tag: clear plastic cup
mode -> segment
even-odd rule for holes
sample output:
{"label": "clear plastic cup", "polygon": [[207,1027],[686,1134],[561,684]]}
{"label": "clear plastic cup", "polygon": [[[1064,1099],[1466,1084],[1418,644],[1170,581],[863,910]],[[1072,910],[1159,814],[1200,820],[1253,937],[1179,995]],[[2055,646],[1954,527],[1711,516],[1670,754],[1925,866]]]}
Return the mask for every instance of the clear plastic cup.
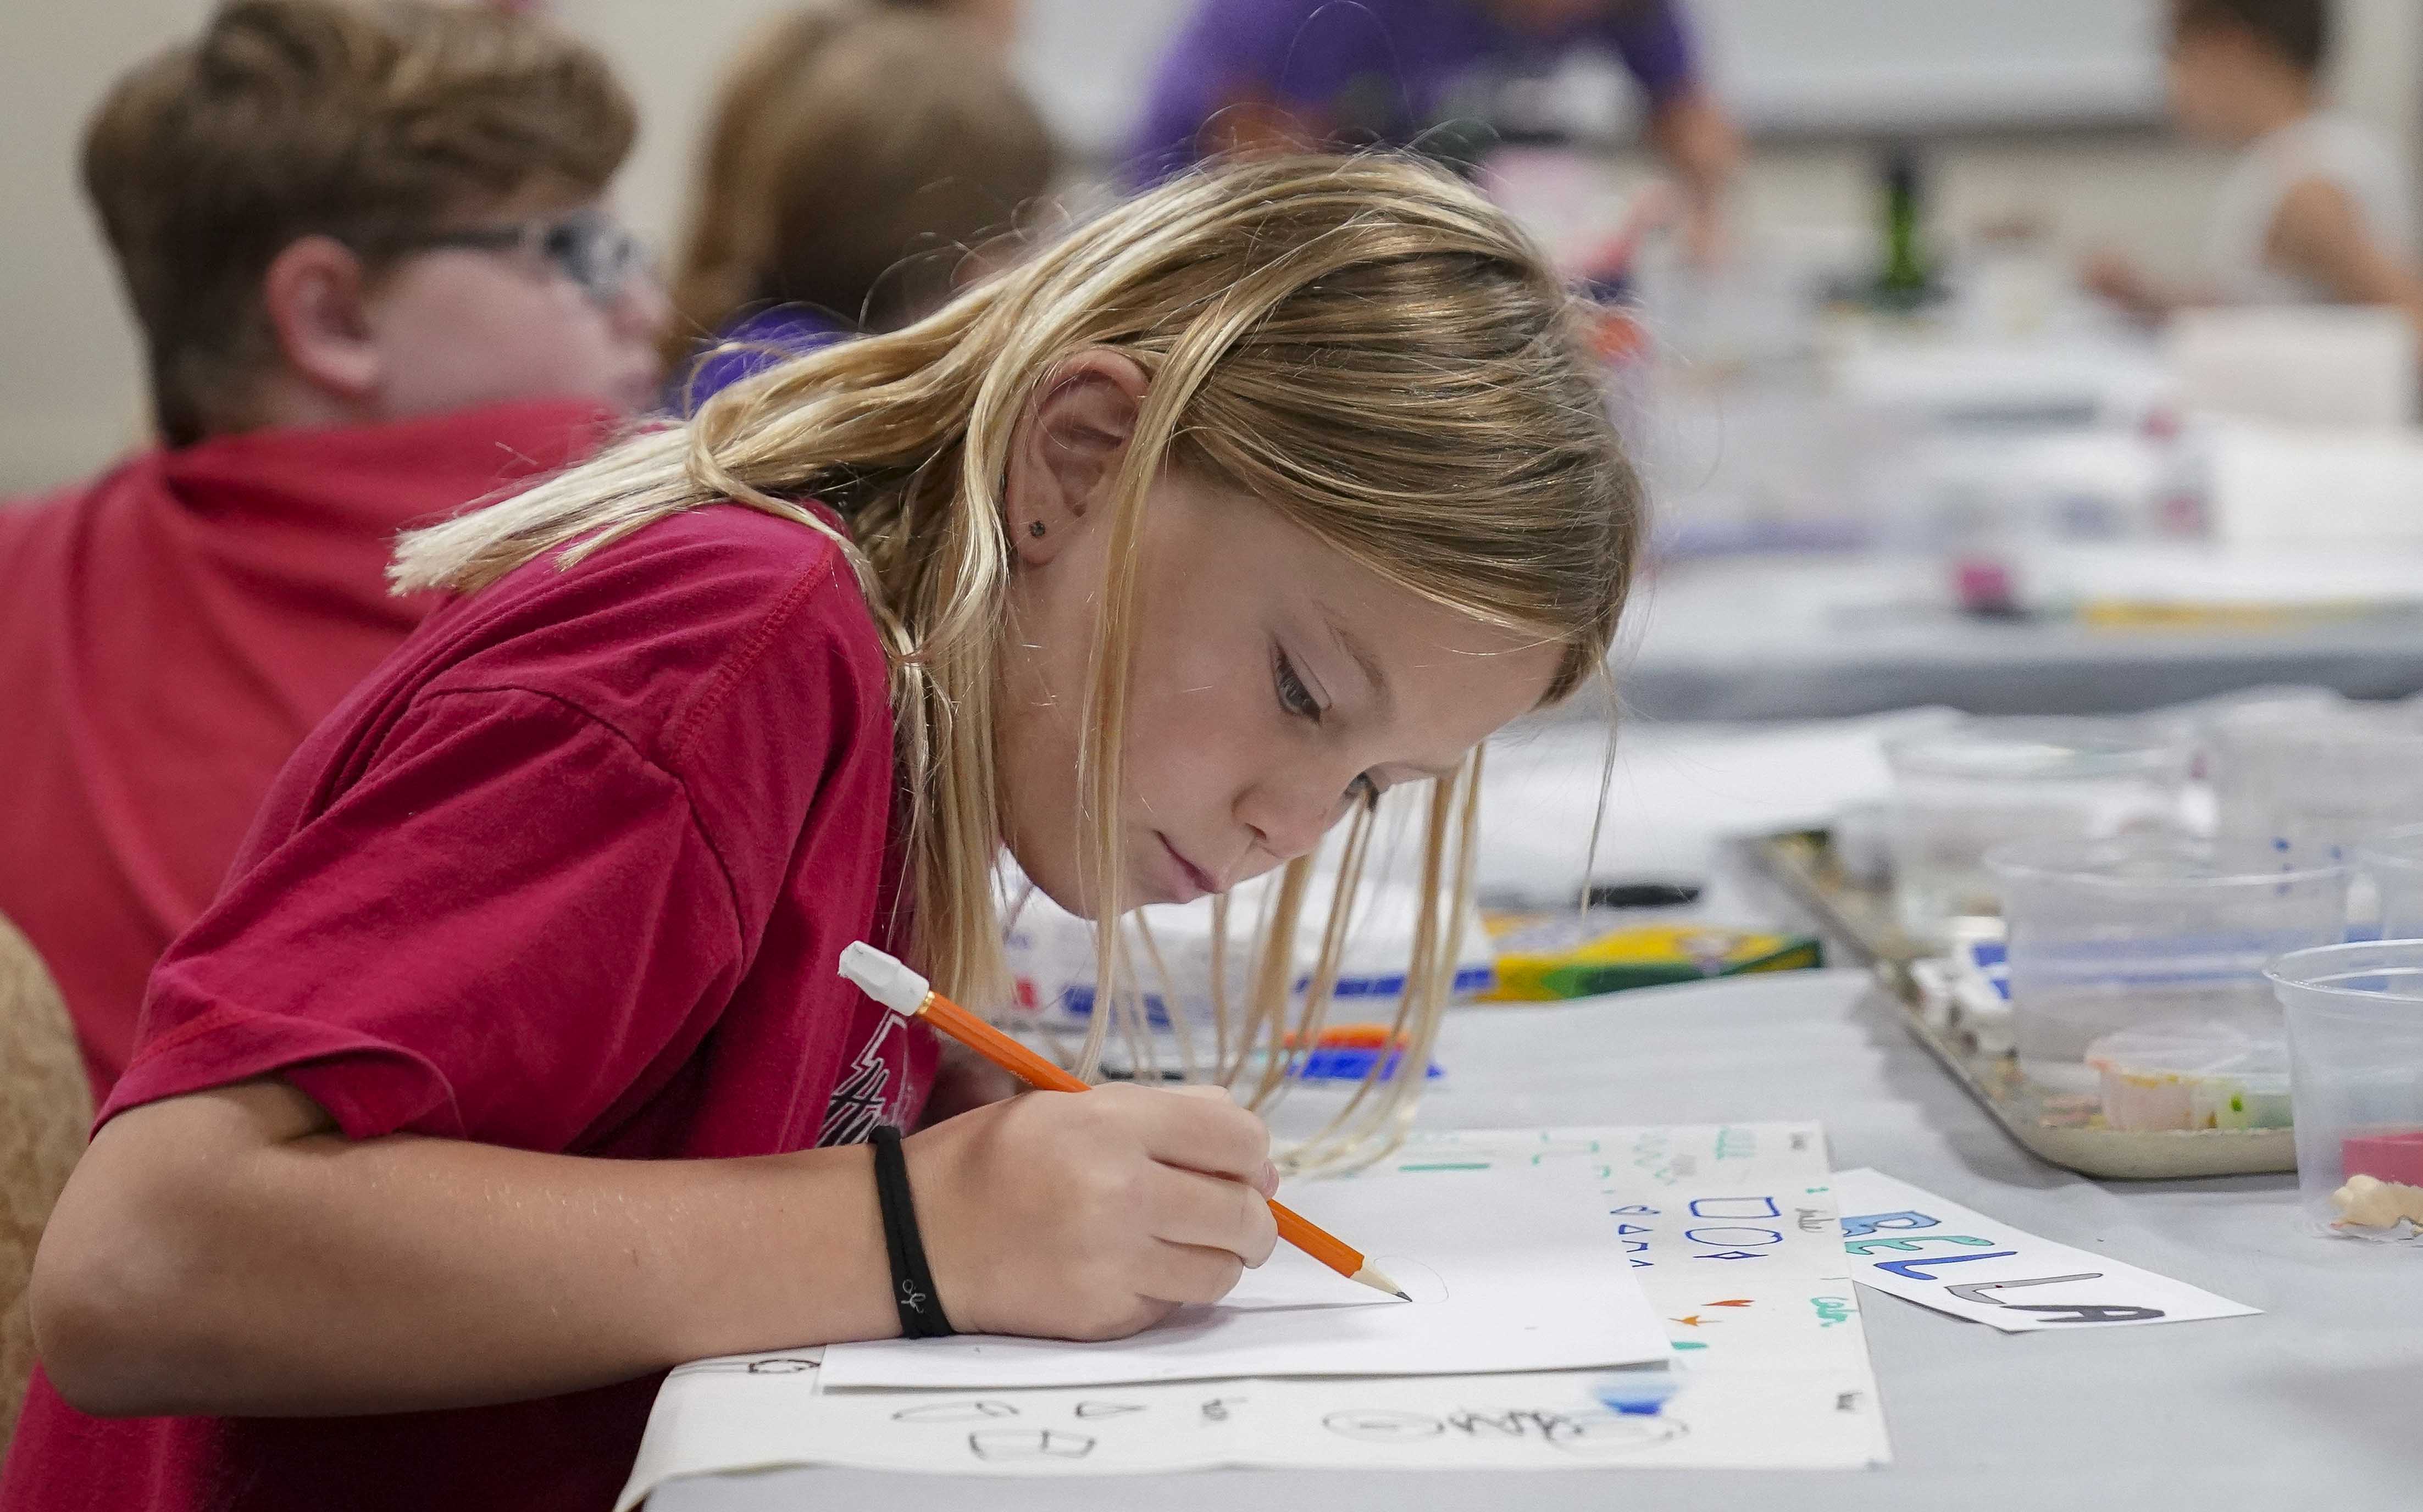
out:
{"label": "clear plastic cup", "polygon": [[2412,1242],[2423,1237],[2423,938],[2344,944],[2292,953],[2273,963],[2268,973],[2285,1013],[2288,1031],[2302,1211],[2320,1232],[2353,1238]]}
{"label": "clear plastic cup", "polygon": [[[2126,1030],[2132,1049],[2146,1065],[2184,1065],[2217,1038],[2243,1050],[2277,1049],[2285,1035],[2280,1011],[2263,974],[2267,963],[2285,953],[2340,942],[2345,935],[2346,868],[2336,865],[2292,867],[2263,843],[2135,835],[2103,843],[2056,838],[2001,846],[1987,858],[2003,894],[2015,1042],[2022,1074],[2044,1088],[2075,1094],[2098,1090],[2101,1067],[2091,1063],[2097,1043]],[[2179,1054],[2162,1060],[2157,1041],[2176,1041]]]}
{"label": "clear plastic cup", "polygon": [[2380,833],[2362,843],[2355,853],[2358,879],[2370,890],[2370,933],[2382,938],[2423,938],[2423,825],[2411,825]]}
{"label": "clear plastic cup", "polygon": [[2247,708],[2219,721],[2213,734],[2211,770],[2221,833],[2274,842],[2292,859],[2351,860],[2357,845],[2370,836],[2399,826],[2423,824],[2423,706],[2345,702],[2335,704],[2270,703]]}
{"label": "clear plastic cup", "polygon": [[1984,866],[1985,853],[2004,843],[2048,835],[2106,839],[2129,830],[2171,827],[2179,822],[2193,748],[2180,735],[2121,720],[2016,717],[1974,718],[1888,742],[1885,753],[1894,780],[1889,822],[1897,916],[1904,931],[1916,942],[1943,942],[1954,918],[2000,912],[1998,887]]}

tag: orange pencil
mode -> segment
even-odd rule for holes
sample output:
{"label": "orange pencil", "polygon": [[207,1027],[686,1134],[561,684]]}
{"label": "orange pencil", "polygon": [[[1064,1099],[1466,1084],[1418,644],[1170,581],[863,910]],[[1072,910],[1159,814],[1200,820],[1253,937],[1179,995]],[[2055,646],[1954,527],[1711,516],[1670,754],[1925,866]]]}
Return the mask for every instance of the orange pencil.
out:
{"label": "orange pencil", "polygon": [[[905,1017],[918,1017],[1039,1090],[1076,1093],[1089,1090],[1085,1082],[931,988],[927,981],[894,957],[863,942],[853,942],[841,953],[839,973],[879,1002]],[[1279,1236],[1341,1276],[1408,1301],[1411,1298],[1354,1249],[1275,1200],[1269,1201]]]}

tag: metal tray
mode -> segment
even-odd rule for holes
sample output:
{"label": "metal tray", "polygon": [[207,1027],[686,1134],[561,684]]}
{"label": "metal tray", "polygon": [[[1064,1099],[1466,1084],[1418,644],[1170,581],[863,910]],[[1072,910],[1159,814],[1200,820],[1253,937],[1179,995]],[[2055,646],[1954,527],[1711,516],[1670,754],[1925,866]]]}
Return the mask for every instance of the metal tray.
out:
{"label": "metal tray", "polygon": [[2154,1179],[2291,1172],[2295,1169],[2293,1133],[2286,1128],[2138,1132],[2102,1126],[2098,1098],[2046,1093],[2021,1079],[2012,1054],[1981,1049],[1955,1020],[1939,1026],[1922,1012],[1923,996],[1909,968],[1923,953],[1895,924],[1889,893],[1846,875],[1833,856],[1828,831],[1807,830],[1758,836],[1737,847],[1747,863],[1806,914],[1829,943],[1829,959],[1867,965],[1910,1032],[2019,1143],[2048,1161],[2094,1177]]}

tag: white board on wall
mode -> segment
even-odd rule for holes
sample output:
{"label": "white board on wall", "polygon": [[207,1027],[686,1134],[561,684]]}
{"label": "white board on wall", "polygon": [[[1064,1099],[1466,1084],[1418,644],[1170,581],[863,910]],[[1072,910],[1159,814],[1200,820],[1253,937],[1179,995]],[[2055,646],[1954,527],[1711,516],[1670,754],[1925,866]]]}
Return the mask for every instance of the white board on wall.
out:
{"label": "white board on wall", "polygon": [[[1712,78],[1738,119],[1752,131],[1888,132],[2133,122],[2152,119],[2161,110],[2161,0],[1686,0]],[[1127,141],[1165,42],[1199,0],[1028,0],[1019,68],[1054,126],[1080,151],[1107,155]],[[1614,108],[1588,110],[1587,130],[1629,130],[1631,108],[1621,90],[1607,92]]]}

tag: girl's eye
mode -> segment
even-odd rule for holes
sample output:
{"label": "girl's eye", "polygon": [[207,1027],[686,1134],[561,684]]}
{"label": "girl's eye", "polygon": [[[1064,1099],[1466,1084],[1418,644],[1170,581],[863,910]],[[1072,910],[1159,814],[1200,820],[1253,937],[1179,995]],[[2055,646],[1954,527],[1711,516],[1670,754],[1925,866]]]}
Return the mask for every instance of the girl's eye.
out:
{"label": "girl's eye", "polygon": [[1275,677],[1279,703],[1289,714],[1319,722],[1322,710],[1283,652],[1275,652],[1274,662]]}
{"label": "girl's eye", "polygon": [[[1283,652],[1274,650],[1274,675],[1280,705],[1291,715],[1320,722],[1322,711]],[[1357,776],[1344,792],[1343,802],[1348,807],[1376,804],[1381,790],[1376,782],[1367,774]]]}

